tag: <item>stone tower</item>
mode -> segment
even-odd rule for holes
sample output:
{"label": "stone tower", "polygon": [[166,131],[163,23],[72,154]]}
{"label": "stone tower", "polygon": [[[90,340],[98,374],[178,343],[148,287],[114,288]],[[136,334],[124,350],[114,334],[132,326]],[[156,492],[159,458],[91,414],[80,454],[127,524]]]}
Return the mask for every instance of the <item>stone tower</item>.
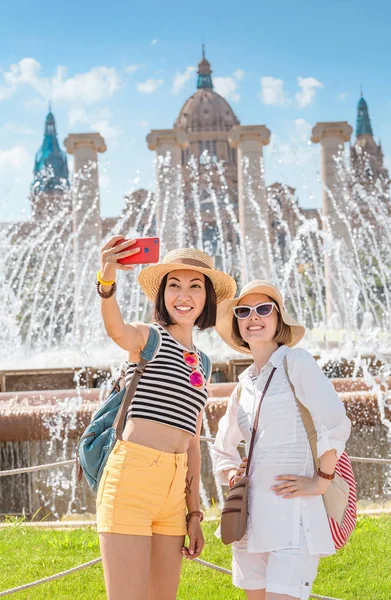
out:
{"label": "stone tower", "polygon": [[44,220],[51,217],[53,214],[57,214],[62,206],[66,212],[71,211],[71,205],[69,175],[66,152],[61,149],[58,141],[55,120],[54,116],[49,105],[49,111],[46,117],[45,124],[43,141],[41,146],[35,155],[34,174],[34,179],[31,187],[30,198],[33,218],[36,220]]}
{"label": "stone tower", "polygon": [[361,93],[357,108],[356,135],[356,139],[354,144],[351,148],[351,162],[359,182],[365,187],[369,186],[380,178],[387,188],[389,184],[389,177],[387,169],[384,166],[384,158],[381,143],[377,144],[374,137],[367,103]]}

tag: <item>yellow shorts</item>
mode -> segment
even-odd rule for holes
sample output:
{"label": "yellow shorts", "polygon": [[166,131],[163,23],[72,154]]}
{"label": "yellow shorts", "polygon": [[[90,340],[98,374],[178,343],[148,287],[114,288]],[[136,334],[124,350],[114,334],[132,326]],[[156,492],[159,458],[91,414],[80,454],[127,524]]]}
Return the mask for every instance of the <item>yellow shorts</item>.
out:
{"label": "yellow shorts", "polygon": [[117,441],[109,457],[101,478],[97,494],[96,506],[97,512],[97,533],[106,532],[124,534],[150,536],[154,534],[181,536],[186,534],[186,505],[185,490],[187,467],[187,453],[171,454],[127,441]]}

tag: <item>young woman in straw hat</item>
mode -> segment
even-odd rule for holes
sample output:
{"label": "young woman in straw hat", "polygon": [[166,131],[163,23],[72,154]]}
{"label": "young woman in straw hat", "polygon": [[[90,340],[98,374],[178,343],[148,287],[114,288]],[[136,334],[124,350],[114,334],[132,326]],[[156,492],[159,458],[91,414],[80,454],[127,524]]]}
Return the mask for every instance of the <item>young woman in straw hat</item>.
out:
{"label": "young woman in straw hat", "polygon": [[[231,277],[215,269],[211,258],[203,252],[193,249],[179,249],[168,253],[161,263],[144,268],[138,278],[142,290],[155,304],[155,328],[160,336],[157,354],[147,365],[130,406],[122,440],[116,442],[103,473],[97,495],[97,522],[108,600],[173,600],[176,596],[182,557],[195,558],[200,554],[204,543],[200,523],[203,517],[199,504],[200,448],[199,441],[203,408],[207,399],[205,371],[200,353],[193,343],[192,334],[195,326],[202,330],[215,325],[216,307],[223,300],[235,296],[236,284]],[[136,253],[132,242],[122,240],[122,236],[115,236],[103,246],[101,254],[102,265],[98,277],[98,293],[102,296],[101,309],[106,331],[113,341],[128,353],[126,381],[130,381],[150,332],[150,326],[143,323],[125,323],[114,295],[116,269],[129,270],[133,268],[121,265],[117,260]],[[189,537],[189,548],[183,547],[186,533]]]}
{"label": "young woman in straw hat", "polygon": [[[225,342],[237,351],[253,356],[254,363],[243,374],[229,401],[226,414],[220,421],[214,448],[216,474],[220,483],[232,485],[244,475],[247,458],[241,459],[237,448],[242,439],[249,443],[255,415],[262,392],[269,380],[269,386],[261,406],[257,433],[249,473],[250,478],[247,533],[241,541],[233,543],[233,585],[245,590],[248,600],[261,600],[308,599],[317,571],[319,558],[335,552],[322,497],[330,483],[337,461],[343,450],[350,431],[350,422],[346,415],[344,407],[332,384],[323,373],[310,353],[302,348],[294,348],[304,335],[305,328],[286,312],[280,291],[269,282],[257,280],[245,286],[237,299],[224,301],[218,309],[216,329]],[[317,448],[320,459],[320,470],[316,474],[310,447],[291,384],[300,402],[309,410],[314,421],[318,437]]]}

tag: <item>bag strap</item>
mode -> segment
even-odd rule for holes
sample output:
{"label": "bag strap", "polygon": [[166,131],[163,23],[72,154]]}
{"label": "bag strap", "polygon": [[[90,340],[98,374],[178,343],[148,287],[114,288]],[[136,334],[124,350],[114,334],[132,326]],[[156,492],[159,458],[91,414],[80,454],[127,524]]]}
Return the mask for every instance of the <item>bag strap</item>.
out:
{"label": "bag strap", "polygon": [[255,438],[258,426],[259,417],[261,406],[263,401],[272,379],[276,370],[276,367],[274,367],[267,381],[261,396],[256,413],[254,420],[249,452],[248,456],[246,469],[245,474],[246,478],[248,475],[251,461],[255,442]]}
{"label": "bag strap", "polygon": [[295,398],[295,400],[299,409],[301,416],[307,435],[307,436],[311,449],[315,466],[318,470],[320,463],[317,452],[317,434],[315,426],[311,415],[309,411],[299,400],[295,392],[295,389],[290,379],[289,374],[288,367],[287,354],[284,358],[284,366],[288,381]]}
{"label": "bag strap", "polygon": [[130,383],[125,393],[122,401],[114,421],[113,427],[116,431],[116,439],[122,440],[123,429],[124,429],[127,412],[135,394],[138,383],[147,365],[154,357],[160,348],[161,343],[161,339],[159,331],[153,325],[149,325],[149,333],[147,342],[140,355],[140,359],[135,369]]}
{"label": "bag strap", "polygon": [[202,363],[205,374],[205,378],[206,382],[208,382],[211,372],[212,368],[212,364],[210,358],[203,352],[199,350],[199,352],[201,356]]}

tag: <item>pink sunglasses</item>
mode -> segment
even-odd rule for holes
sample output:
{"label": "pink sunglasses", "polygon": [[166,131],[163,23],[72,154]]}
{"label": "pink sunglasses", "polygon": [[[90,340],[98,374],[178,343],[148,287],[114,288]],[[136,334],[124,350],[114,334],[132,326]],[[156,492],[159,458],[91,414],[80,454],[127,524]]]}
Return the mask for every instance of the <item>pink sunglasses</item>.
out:
{"label": "pink sunglasses", "polygon": [[196,369],[199,367],[199,361],[198,356],[195,352],[185,351],[184,349],[183,354],[185,364],[191,367],[192,371],[189,376],[189,381],[192,386],[196,388],[200,388],[204,387],[205,381],[203,376],[201,372]]}

